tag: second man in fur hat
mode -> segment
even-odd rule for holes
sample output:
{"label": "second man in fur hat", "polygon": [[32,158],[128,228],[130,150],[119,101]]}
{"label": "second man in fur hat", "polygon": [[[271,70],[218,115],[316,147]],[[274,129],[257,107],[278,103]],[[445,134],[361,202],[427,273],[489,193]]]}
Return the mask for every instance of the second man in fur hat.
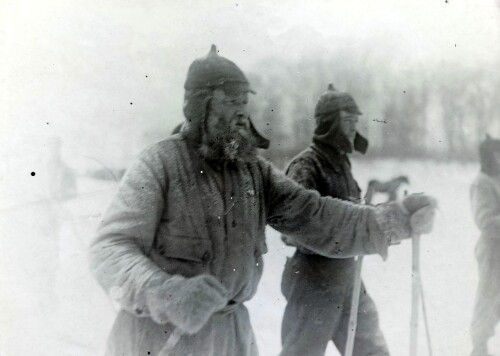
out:
{"label": "second man in fur hat", "polygon": [[[287,300],[287,304],[282,325],[282,356],[297,356],[301,355],[320,356],[324,355],[328,342],[332,341],[343,355],[347,337],[355,272],[355,258],[333,259],[321,256],[297,244],[296,253],[287,262],[282,281],[282,290]],[[355,150],[366,153],[368,141],[357,132],[356,127],[361,113],[351,94],[336,91],[331,83],[328,90],[321,95],[315,109],[316,127],[311,145],[292,160],[286,174],[306,188],[318,191],[322,195],[357,203],[361,201],[360,189],[351,172],[351,165],[348,154]],[[385,356],[389,354],[383,335],[379,327],[377,311],[375,305],[362,283],[356,336],[354,346],[354,356]],[[285,242],[294,246],[295,238],[284,236]]]}

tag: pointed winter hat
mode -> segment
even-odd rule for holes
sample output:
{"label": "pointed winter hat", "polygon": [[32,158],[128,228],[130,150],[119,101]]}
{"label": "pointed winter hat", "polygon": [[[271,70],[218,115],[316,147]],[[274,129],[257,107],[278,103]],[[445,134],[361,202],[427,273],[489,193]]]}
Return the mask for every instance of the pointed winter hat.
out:
{"label": "pointed winter hat", "polygon": [[349,93],[337,91],[333,85],[334,84],[329,84],[328,89],[320,97],[316,105],[315,112],[315,117],[316,117],[342,110],[355,114],[360,115],[362,114],[353,98]]}
{"label": "pointed winter hat", "polygon": [[339,122],[340,114],[335,114],[342,110],[354,114],[361,115],[361,112],[351,95],[347,93],[337,91],[332,84],[329,84],[326,92],[321,95],[316,105],[315,110],[316,127],[314,132],[313,141],[317,144],[324,145],[332,147],[338,151],[348,153],[352,152],[352,148],[360,153],[365,154],[368,148],[368,140],[358,132],[356,133],[352,147],[349,141],[342,133],[339,126]]}
{"label": "pointed winter hat", "polygon": [[190,66],[188,72],[186,81],[184,85],[185,90],[194,90],[198,89],[222,87],[227,93],[236,92],[248,92],[255,93],[250,87],[249,83],[245,75],[237,65],[231,61],[219,55],[216,47],[213,43],[210,50],[206,56],[195,60]]}
{"label": "pointed winter hat", "polygon": [[[188,137],[193,141],[200,142],[204,129],[204,121],[206,118],[207,107],[211,97],[210,91],[217,88],[223,89],[225,93],[230,95],[245,92],[256,93],[251,89],[247,79],[239,67],[231,61],[223,57],[219,56],[215,45],[212,45],[208,55],[202,58],[197,59],[190,65],[184,86],[185,90],[185,97],[183,109],[186,121],[180,131],[183,136]],[[253,144],[258,148],[266,149],[270,146],[270,141],[259,133],[256,129],[251,120],[249,120]]]}

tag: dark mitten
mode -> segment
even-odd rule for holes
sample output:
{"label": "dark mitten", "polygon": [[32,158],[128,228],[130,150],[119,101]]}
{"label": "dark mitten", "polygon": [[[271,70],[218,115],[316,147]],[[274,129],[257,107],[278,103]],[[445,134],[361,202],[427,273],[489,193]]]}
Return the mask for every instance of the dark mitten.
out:
{"label": "dark mitten", "polygon": [[179,276],[174,276],[168,279],[165,283],[161,293],[150,296],[148,303],[152,318],[158,323],[163,324],[167,322],[171,322],[184,333],[189,334],[195,334],[200,330],[214,313],[224,308],[228,304],[227,290],[216,278],[210,275],[201,275],[191,278],[186,278]]}

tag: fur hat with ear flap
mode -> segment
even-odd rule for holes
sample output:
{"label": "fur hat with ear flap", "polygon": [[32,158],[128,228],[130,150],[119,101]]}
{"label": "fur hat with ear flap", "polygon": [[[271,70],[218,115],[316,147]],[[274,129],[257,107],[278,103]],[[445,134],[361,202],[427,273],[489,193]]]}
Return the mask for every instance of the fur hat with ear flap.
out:
{"label": "fur hat with ear flap", "polygon": [[500,152],[500,140],[495,139],[488,135],[486,135],[485,141],[482,141],[479,147],[479,155],[481,168],[481,172],[487,175],[494,177],[500,175],[500,167],[498,162],[495,156],[495,152]]}
{"label": "fur hat with ear flap", "polygon": [[316,105],[315,110],[315,118],[317,119],[322,116],[339,111],[343,110],[353,114],[362,115],[362,113],[359,109],[353,97],[348,93],[339,91],[330,83],[327,89],[320,97]]}
{"label": "fur hat with ear flap", "polygon": [[[231,61],[219,55],[216,46],[212,45],[208,54],[204,57],[195,60],[189,67],[186,80],[184,86],[185,90],[184,103],[183,109],[186,121],[181,130],[182,135],[196,142],[200,142],[203,134],[204,126],[207,115],[209,103],[212,97],[213,90],[217,89],[221,89],[228,95],[243,93],[255,93],[251,88],[246,77],[239,67]],[[269,148],[269,141],[260,134],[255,128],[250,120],[250,129],[252,134],[253,144],[258,148]]]}
{"label": "fur hat with ear flap", "polygon": [[[316,127],[314,133],[313,142],[320,146],[326,147],[341,152],[348,153],[352,152],[351,142],[342,134],[340,127],[340,111],[344,111],[358,115],[362,114],[353,98],[350,94],[336,90],[331,83],[326,90],[319,98],[315,108]],[[354,141],[354,150],[364,154],[368,148],[368,140],[357,132]]]}

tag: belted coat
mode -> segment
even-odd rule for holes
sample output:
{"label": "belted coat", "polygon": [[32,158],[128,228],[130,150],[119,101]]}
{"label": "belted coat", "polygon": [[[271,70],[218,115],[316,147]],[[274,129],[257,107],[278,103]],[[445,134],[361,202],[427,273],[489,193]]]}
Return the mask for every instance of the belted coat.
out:
{"label": "belted coat", "polygon": [[[235,162],[212,164],[199,155],[195,146],[183,135],[177,134],[146,149],[127,172],[110,207],[104,217],[90,251],[91,270],[105,290],[120,303],[121,308],[108,339],[107,355],[153,355],[254,356],[258,353],[245,304],[254,295],[263,270],[262,254],[267,253],[265,231],[266,224],[294,238],[295,243],[316,253],[331,257],[348,257],[361,254],[386,254],[389,242],[377,221],[375,208],[361,206],[328,197],[322,197],[315,191],[305,189],[279,172],[269,163],[260,157],[249,163]],[[200,331],[192,335],[176,333],[176,326],[170,322],[159,324],[151,316],[153,296],[179,293],[166,282],[176,276],[193,277],[203,274],[213,275],[228,290],[229,298],[228,307],[213,314]]]}

